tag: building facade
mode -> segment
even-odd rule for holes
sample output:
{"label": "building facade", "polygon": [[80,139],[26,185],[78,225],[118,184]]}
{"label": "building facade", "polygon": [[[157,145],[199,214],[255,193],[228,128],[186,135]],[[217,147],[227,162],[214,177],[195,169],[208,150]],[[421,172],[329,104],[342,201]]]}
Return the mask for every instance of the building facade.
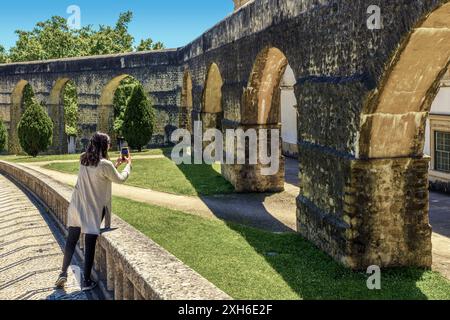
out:
{"label": "building facade", "polygon": [[431,189],[446,192],[450,192],[450,75],[448,72],[441,82],[441,86],[437,95],[432,105],[429,118],[427,121],[426,131],[425,154],[431,157],[429,176]]}

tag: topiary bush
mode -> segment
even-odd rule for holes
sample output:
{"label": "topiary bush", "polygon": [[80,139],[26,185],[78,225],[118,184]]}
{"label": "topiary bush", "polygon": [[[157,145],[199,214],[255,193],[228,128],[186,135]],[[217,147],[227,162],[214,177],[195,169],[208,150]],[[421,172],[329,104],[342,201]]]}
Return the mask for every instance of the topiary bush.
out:
{"label": "topiary bush", "polygon": [[23,90],[22,107],[21,105],[22,111],[23,112],[24,112],[28,106],[34,102],[35,96],[34,90],[30,84],[26,84]]}
{"label": "topiary bush", "polygon": [[140,153],[145,145],[146,146],[151,139],[154,131],[155,117],[152,101],[147,97],[141,84],[134,88],[128,102],[124,117],[124,122],[122,128],[122,130],[124,137],[132,149],[137,149]]}
{"label": "topiary bush", "polygon": [[134,78],[129,76],[122,80],[115,92],[114,97],[113,103],[114,107],[114,131],[119,138],[123,138],[123,132],[122,130],[124,121],[124,117],[125,113],[128,103],[133,91],[136,87],[140,85],[139,81]]}
{"label": "topiary bush", "polygon": [[41,152],[46,150],[51,145],[53,132],[53,123],[51,119],[44,110],[43,106],[33,99],[33,102],[28,105],[18,125],[18,134],[21,147],[29,156],[36,157]]}
{"label": "topiary bush", "polygon": [[5,126],[4,125],[3,120],[0,116],[0,152],[4,151],[7,144],[7,131]]}

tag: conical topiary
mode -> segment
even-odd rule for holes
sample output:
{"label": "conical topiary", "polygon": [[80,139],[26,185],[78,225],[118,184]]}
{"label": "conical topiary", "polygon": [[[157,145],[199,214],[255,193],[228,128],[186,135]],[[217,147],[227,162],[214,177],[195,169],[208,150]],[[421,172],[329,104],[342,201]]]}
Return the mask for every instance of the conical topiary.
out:
{"label": "conical topiary", "polygon": [[142,148],[147,145],[153,135],[155,118],[152,102],[146,95],[142,86],[143,85],[137,85],[134,89],[128,102],[124,117],[124,122],[122,128],[123,134],[130,147],[142,152]]}
{"label": "conical topiary", "polygon": [[44,110],[43,106],[33,99],[33,102],[28,105],[18,125],[18,134],[21,147],[28,155],[35,157],[41,152],[46,150],[51,145],[53,132],[53,123],[51,119]]}

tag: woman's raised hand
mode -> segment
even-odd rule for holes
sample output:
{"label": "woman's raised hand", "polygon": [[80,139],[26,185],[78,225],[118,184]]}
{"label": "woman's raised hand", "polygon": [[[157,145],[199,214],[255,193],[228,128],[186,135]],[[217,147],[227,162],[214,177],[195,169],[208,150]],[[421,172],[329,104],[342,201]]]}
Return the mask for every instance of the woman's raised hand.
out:
{"label": "woman's raised hand", "polygon": [[131,165],[132,163],[132,158],[131,153],[129,153],[127,159],[126,157],[124,162],[126,162],[126,163]]}
{"label": "woman's raised hand", "polygon": [[122,156],[118,156],[120,157],[118,158],[115,165],[116,169],[119,168],[122,164],[122,163],[126,162],[122,159]]}

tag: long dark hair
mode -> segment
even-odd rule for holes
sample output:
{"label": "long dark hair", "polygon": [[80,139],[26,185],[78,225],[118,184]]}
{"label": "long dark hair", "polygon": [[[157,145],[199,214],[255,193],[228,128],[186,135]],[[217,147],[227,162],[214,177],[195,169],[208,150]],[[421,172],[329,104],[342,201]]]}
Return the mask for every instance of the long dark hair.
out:
{"label": "long dark hair", "polygon": [[85,153],[81,154],[81,164],[87,167],[92,166],[97,167],[102,157],[103,159],[109,159],[108,152],[108,148],[111,143],[110,137],[106,134],[100,132],[96,132],[93,136],[90,141]]}

